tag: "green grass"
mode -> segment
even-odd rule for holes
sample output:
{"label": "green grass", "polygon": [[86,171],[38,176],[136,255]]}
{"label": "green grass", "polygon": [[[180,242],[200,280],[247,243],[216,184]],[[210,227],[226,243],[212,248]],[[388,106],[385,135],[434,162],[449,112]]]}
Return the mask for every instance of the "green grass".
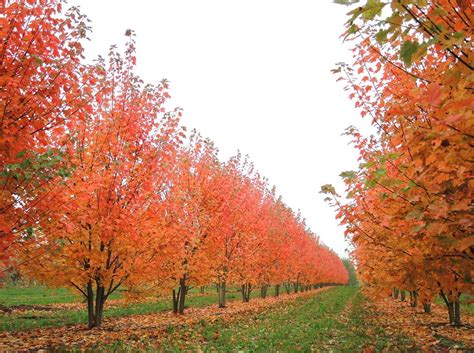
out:
{"label": "green grass", "polygon": [[[0,315],[0,331],[9,331],[11,332],[39,328],[63,326],[83,323],[87,323],[87,314],[86,310],[72,310],[63,309],[59,310],[42,310],[12,315]],[[69,292],[65,289],[49,289],[45,287],[30,287],[22,288],[0,288],[0,298],[4,298],[3,305],[9,306],[16,305],[45,305],[55,303],[80,302],[83,298]],[[171,293],[169,298],[163,298],[157,301],[140,303],[131,303],[127,306],[111,307],[107,308],[107,302],[104,311],[105,319],[112,317],[119,317],[143,314],[150,314],[158,312],[171,310]],[[187,297],[186,303],[186,307],[201,307],[213,304],[217,302],[217,293],[211,289],[203,295],[192,295],[199,293],[199,288],[190,290],[191,295]],[[226,294],[228,300],[239,300],[241,295],[234,290]],[[257,290],[251,294],[254,297],[258,295]],[[121,297],[118,293],[114,298]]]}
{"label": "green grass", "polygon": [[63,303],[76,302],[81,300],[81,297],[65,288],[51,289],[43,286],[21,287],[13,286],[15,287],[8,287],[0,288],[0,304],[5,306],[28,305],[45,305],[57,303]]}
{"label": "green grass", "polygon": [[[26,305],[40,306],[53,304],[70,303],[79,302],[83,301],[83,295],[65,288],[49,288],[45,286],[8,286],[0,288],[0,304],[8,307]],[[115,299],[123,297],[119,289],[109,297]]]}
{"label": "green grass", "polygon": [[[299,298],[271,308],[263,312],[234,317],[231,321],[218,320],[212,323],[202,320],[198,324],[172,326],[166,327],[166,335],[158,348],[153,339],[139,338],[140,341],[118,341],[108,346],[95,347],[99,350],[116,351],[151,351],[162,350],[171,352],[187,350],[192,351],[206,351],[233,352],[237,351],[252,352],[278,351],[283,352],[301,351],[305,352],[314,351],[352,352],[367,349],[377,352],[394,350],[401,351],[415,351],[408,339],[402,336],[390,337],[379,327],[375,326],[370,317],[371,313],[366,311],[365,299],[360,293],[358,287],[335,287],[309,297]],[[0,331],[13,331],[81,323],[85,323],[87,319],[85,310],[28,311],[23,315],[8,315],[0,316]],[[127,306],[111,307],[105,310],[105,318],[154,313],[171,309],[170,297],[154,302],[134,303]],[[190,295],[187,302],[187,307],[201,307],[216,303],[217,293],[210,288],[206,295]],[[24,304],[46,304],[33,297],[32,293],[52,293],[44,288],[33,288],[28,292],[16,292],[11,287],[7,293],[20,294],[25,298]],[[240,300],[240,294],[234,290],[228,294],[228,300]],[[259,291],[254,291],[253,296],[258,296]],[[195,294],[200,292],[196,289],[191,292]],[[56,293],[68,293],[63,290]],[[273,295],[273,291],[269,291],[268,295]],[[69,350],[75,347],[64,347]],[[2,290],[2,295],[8,291]]]}
{"label": "green grass", "polygon": [[[309,298],[301,298],[285,305],[276,307],[259,314],[250,315],[238,321],[228,322],[218,321],[211,324],[204,321],[191,327],[180,327],[172,331],[162,344],[159,350],[172,351],[186,350],[195,351],[199,349],[206,351],[232,352],[236,351],[253,352],[279,351],[283,352],[300,351],[307,352],[316,350],[339,352],[349,352],[360,351],[369,346],[376,351],[381,351],[388,347],[395,347],[403,349],[412,348],[405,337],[388,337],[381,328],[371,326],[370,320],[366,320],[366,313],[363,305],[365,300],[356,287],[336,287]],[[348,322],[340,321],[341,313],[348,303],[352,303],[351,310],[346,314]]]}

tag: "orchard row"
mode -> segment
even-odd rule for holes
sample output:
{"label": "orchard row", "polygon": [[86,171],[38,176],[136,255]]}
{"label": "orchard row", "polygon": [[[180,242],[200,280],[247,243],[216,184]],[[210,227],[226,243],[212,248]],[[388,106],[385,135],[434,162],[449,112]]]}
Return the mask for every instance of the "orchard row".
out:
{"label": "orchard row", "polygon": [[[473,99],[474,77],[472,38],[473,7],[471,1],[423,0],[385,2],[374,0],[352,9],[347,26],[346,38],[353,44],[354,66],[341,65],[335,72],[347,83],[347,88],[364,116],[370,119],[378,133],[366,139],[354,128],[347,129],[360,153],[360,169],[341,173],[347,185],[347,201],[341,200],[332,186],[327,185],[321,190],[329,195],[329,200],[338,210],[337,216],[347,228],[346,234],[355,247],[353,257],[367,292],[375,296],[392,294],[395,298],[399,292],[409,291],[413,307],[422,302],[426,313],[437,295],[441,296],[446,305],[450,324],[461,325],[460,306],[461,295],[473,295],[474,255],[474,229],[472,201],[474,197],[473,166],[473,139],[474,134]],[[339,1],[347,4],[351,1]]]}
{"label": "orchard row", "polygon": [[239,154],[222,163],[211,141],[194,132],[188,135],[180,124],[180,110],[168,111],[163,107],[169,96],[166,80],[157,85],[146,85],[134,74],[135,58],[133,31],[126,31],[128,39],[124,55],[112,47],[107,58],[100,58],[92,64],[84,63],[81,42],[89,32],[86,18],[74,8],[63,15],[61,1],[41,0],[37,1],[8,1],[0,16],[2,37],[0,53],[1,134],[0,244],[5,265],[50,286],[67,286],[83,294],[88,305],[89,328],[101,325],[104,306],[109,296],[122,286],[129,295],[141,296],[162,291],[173,293],[174,310],[183,313],[188,287],[215,284],[219,287],[219,305],[224,308],[226,286],[240,286],[245,300],[249,300],[252,288],[284,284],[297,290],[324,283],[342,284],[347,282],[347,272],[337,255],[320,243],[318,237],[309,230],[301,216],[287,207],[249,161]]}

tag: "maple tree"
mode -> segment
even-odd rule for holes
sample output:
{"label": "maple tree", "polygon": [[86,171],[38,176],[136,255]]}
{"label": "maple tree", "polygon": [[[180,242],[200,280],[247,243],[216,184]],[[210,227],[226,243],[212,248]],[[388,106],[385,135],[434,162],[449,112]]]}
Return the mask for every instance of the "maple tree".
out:
{"label": "maple tree", "polygon": [[[473,293],[474,245],[472,207],[471,202],[473,195],[472,173],[473,99],[472,3],[468,1],[388,1],[370,0],[350,11],[345,37],[353,43],[354,66],[340,65],[335,71],[344,80],[363,116],[369,117],[377,130],[377,135],[365,139],[353,126],[347,130],[360,154],[360,168],[356,171],[348,171],[341,174],[347,185],[347,202],[340,199],[332,186],[326,185],[322,188],[338,211],[337,217],[347,226],[346,234],[355,246],[353,254],[362,280],[369,293],[377,294],[409,290],[413,306],[420,296],[427,312],[434,297],[438,292],[446,303],[450,323],[460,327],[460,295]],[[338,1],[347,4],[352,1]]]}
{"label": "maple tree", "polygon": [[11,253],[10,246],[24,230],[34,222],[35,207],[42,194],[42,187],[47,184],[56,176],[65,176],[68,172],[68,167],[63,154],[63,147],[70,142],[64,134],[67,125],[81,118],[87,92],[82,85],[87,83],[83,74],[85,69],[81,62],[82,51],[81,40],[88,35],[87,19],[74,7],[62,16],[62,2],[49,0],[27,1],[6,1],[2,2],[0,18],[0,108],[2,112],[0,131],[0,182],[2,186],[0,193],[0,262],[7,264]]}
{"label": "maple tree", "polygon": [[87,119],[81,122],[72,133],[75,141],[71,154],[74,171],[64,182],[56,184],[38,204],[42,215],[32,234],[28,234],[18,246],[20,256],[25,259],[38,258],[36,262],[29,262],[22,270],[50,285],[73,287],[83,294],[87,301],[89,321],[89,328],[101,326],[104,304],[108,297],[121,286],[126,285],[129,290],[147,280],[148,269],[159,254],[163,234],[154,219],[161,214],[163,194],[169,189],[169,170],[180,142],[181,130],[178,125],[178,114],[165,112],[163,107],[167,94],[166,80],[157,86],[145,85],[133,73],[134,61],[134,43],[130,38],[124,58],[112,48],[109,54],[109,61],[100,60],[93,67],[97,83],[92,87],[94,100],[91,104]]}
{"label": "maple tree", "polygon": [[186,296],[191,285],[201,286],[209,284],[211,276],[213,243],[209,233],[212,225],[213,214],[218,211],[219,205],[216,201],[215,194],[217,190],[213,175],[220,166],[216,149],[210,141],[203,139],[194,131],[189,140],[189,145],[181,149],[178,156],[171,188],[167,199],[168,205],[165,217],[168,235],[172,244],[166,255],[165,266],[169,268],[171,281],[178,285],[178,290],[173,289],[173,312],[183,314]]}

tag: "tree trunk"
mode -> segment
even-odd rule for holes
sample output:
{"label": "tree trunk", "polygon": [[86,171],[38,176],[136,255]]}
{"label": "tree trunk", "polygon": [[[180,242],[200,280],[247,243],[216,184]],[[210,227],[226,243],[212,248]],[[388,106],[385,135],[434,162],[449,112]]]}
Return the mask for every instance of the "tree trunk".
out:
{"label": "tree trunk", "polygon": [[244,302],[249,302],[250,300],[250,296],[252,289],[252,285],[249,283],[247,283],[241,286],[242,300]]}
{"label": "tree trunk", "polygon": [[184,314],[185,300],[188,289],[188,287],[186,281],[186,277],[180,279],[180,289],[179,287],[180,295],[178,305],[178,310],[179,314]]}
{"label": "tree trunk", "polygon": [[423,306],[424,312],[429,314],[430,312],[431,314],[431,307],[430,303],[423,303]]}
{"label": "tree trunk", "polygon": [[94,302],[94,292],[92,284],[92,281],[89,281],[86,290],[87,295],[88,319],[88,328],[91,329],[95,327],[100,327],[102,323],[103,317],[103,310],[106,299],[105,290],[104,286],[98,283],[96,289],[95,298]]}
{"label": "tree trunk", "polygon": [[94,327],[95,325],[94,301],[94,294],[91,281],[89,281],[87,287],[87,296],[88,318],[88,328],[90,329]]}
{"label": "tree trunk", "polygon": [[280,284],[276,284],[275,287],[275,297],[279,297],[280,291]]}
{"label": "tree trunk", "polygon": [[179,285],[177,293],[175,289],[174,288],[172,292],[173,296],[173,313],[178,314],[176,313],[183,314],[184,314],[185,302],[186,296],[188,289],[188,287],[186,281],[186,277],[182,277],[179,281]]}
{"label": "tree trunk", "polygon": [[224,280],[219,280],[218,289],[218,300],[219,308],[224,308],[226,304],[226,284]]}
{"label": "tree trunk", "polygon": [[105,299],[104,294],[105,296],[105,290],[104,286],[100,285],[97,289],[96,294],[95,323],[95,327],[100,327],[102,323],[103,317],[103,310]]}
{"label": "tree trunk", "polygon": [[260,289],[260,297],[264,299],[266,298],[267,294],[268,286],[266,285],[262,285]]}
{"label": "tree trunk", "polygon": [[200,293],[203,294],[205,293],[205,286],[201,286],[200,289]]}
{"label": "tree trunk", "polygon": [[460,327],[461,325],[460,308],[460,304],[459,295],[458,297],[454,303],[454,326],[456,327]]}
{"label": "tree trunk", "polygon": [[178,289],[178,293],[177,294],[175,289],[173,289],[172,292],[172,299],[173,309],[173,313],[176,314],[178,313],[178,302],[180,294],[180,292],[179,294],[180,289]]}
{"label": "tree trunk", "polygon": [[413,299],[411,303],[411,306],[415,308],[418,306],[418,293],[415,291],[413,291]]}
{"label": "tree trunk", "polygon": [[290,294],[291,290],[290,284],[286,282],[284,284],[285,289],[287,294]]}
{"label": "tree trunk", "polygon": [[450,293],[451,295],[447,296],[444,292],[445,291],[441,290],[440,294],[446,305],[448,310],[449,324],[453,325],[456,327],[460,327],[461,325],[460,310],[460,305],[459,298],[460,300],[460,295],[459,293],[453,302],[452,300],[452,293]]}
{"label": "tree trunk", "polygon": [[401,301],[405,301],[406,297],[406,293],[405,290],[401,290],[400,293]]}
{"label": "tree trunk", "polygon": [[455,317],[454,303],[448,301],[447,308],[448,306],[448,312],[449,322],[450,324],[454,324],[455,320],[454,315]]}

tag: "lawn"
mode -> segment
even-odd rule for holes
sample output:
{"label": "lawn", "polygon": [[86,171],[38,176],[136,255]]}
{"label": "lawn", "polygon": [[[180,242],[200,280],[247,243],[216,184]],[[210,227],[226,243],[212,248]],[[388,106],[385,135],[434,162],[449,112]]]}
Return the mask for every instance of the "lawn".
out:
{"label": "lawn", "polygon": [[380,328],[373,326],[368,319],[364,304],[366,299],[360,294],[357,287],[336,287],[310,297],[296,299],[288,304],[277,306],[260,313],[251,314],[228,321],[221,319],[212,323],[203,320],[197,324],[169,328],[166,336],[158,348],[152,340],[141,342],[138,349],[135,343],[119,341],[104,348],[112,350],[156,350],[171,352],[179,351],[260,352],[277,351],[284,352],[301,351],[306,352],[313,351],[354,352],[369,348],[373,351],[381,351],[389,347],[396,347],[402,351],[412,347],[408,339],[402,336],[390,337]]}
{"label": "lawn", "polygon": [[[87,323],[87,314],[85,307],[81,309],[74,309],[56,308],[50,304],[81,302],[83,298],[63,288],[59,289],[51,289],[40,286],[32,287],[12,287],[0,288],[0,304],[9,307],[27,306],[20,312],[10,315],[0,315],[0,331],[8,331],[12,332],[37,328],[55,327],[83,323]],[[149,314],[172,309],[171,296],[161,297],[147,302],[133,302],[116,306],[106,306],[104,310],[104,317],[117,317],[144,314]],[[217,303],[217,292],[210,287],[201,295],[198,288],[191,289],[186,301],[186,307],[201,307]],[[240,295],[235,288],[227,293],[227,300],[240,300]],[[110,299],[117,299],[123,296],[118,292]],[[253,291],[252,297],[258,296],[258,291]],[[273,291],[269,291],[269,295],[273,295]]]}

